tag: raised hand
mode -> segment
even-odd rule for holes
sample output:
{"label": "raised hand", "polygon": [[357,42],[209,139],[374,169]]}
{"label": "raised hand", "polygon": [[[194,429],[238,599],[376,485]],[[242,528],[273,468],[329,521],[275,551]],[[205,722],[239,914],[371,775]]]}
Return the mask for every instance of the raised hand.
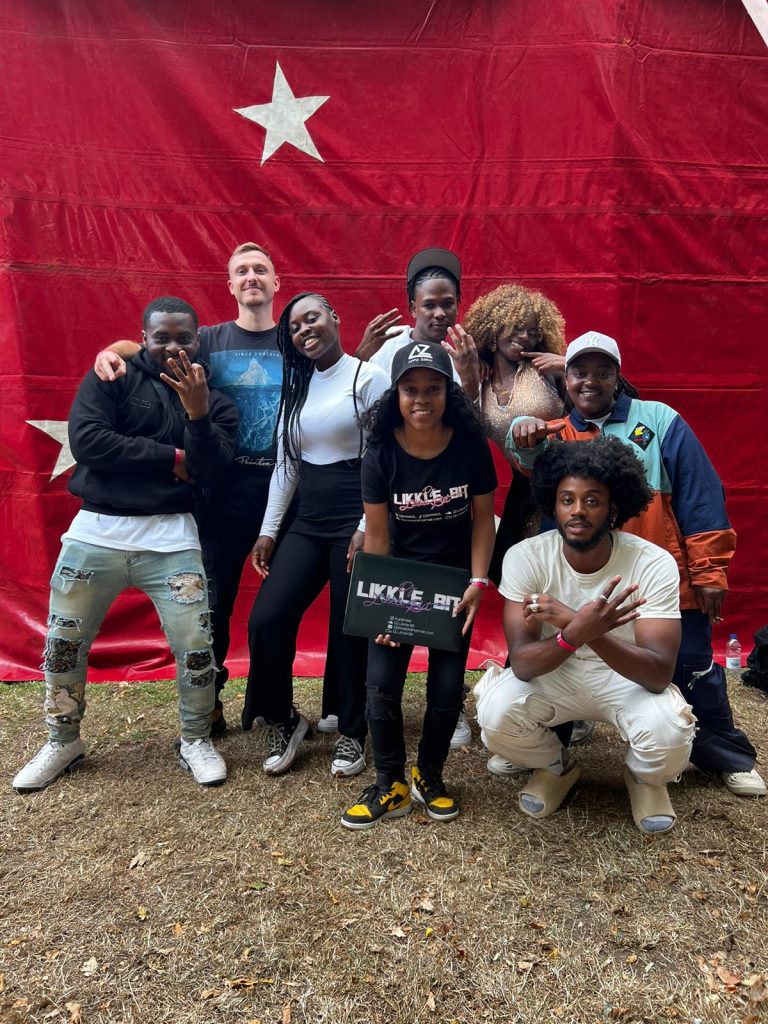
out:
{"label": "raised hand", "polygon": [[464,330],[462,326],[458,324],[448,328],[448,339],[441,342],[442,347],[449,353],[460,379],[463,389],[470,399],[474,400],[479,393],[480,381],[480,361],[476,345],[472,336]]}
{"label": "raised hand", "polygon": [[190,419],[196,419],[200,418],[208,413],[209,392],[204,369],[201,364],[191,362],[186,352],[181,349],[178,360],[171,358],[167,359],[167,366],[175,376],[164,373],[160,373],[160,378],[178,394],[182,404]]}
{"label": "raised hand", "polygon": [[390,330],[399,325],[402,320],[402,316],[398,311],[396,307],[386,312],[374,317],[365,329],[363,338],[355,354],[361,360],[366,361],[379,350],[387,339]]}

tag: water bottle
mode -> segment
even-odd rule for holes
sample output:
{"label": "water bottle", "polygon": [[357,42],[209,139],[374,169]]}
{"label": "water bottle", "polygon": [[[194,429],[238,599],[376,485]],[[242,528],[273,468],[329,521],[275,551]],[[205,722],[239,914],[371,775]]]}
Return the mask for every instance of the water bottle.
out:
{"label": "water bottle", "polygon": [[725,665],[728,670],[741,670],[741,646],[736,634],[730,634],[728,642],[725,651]]}

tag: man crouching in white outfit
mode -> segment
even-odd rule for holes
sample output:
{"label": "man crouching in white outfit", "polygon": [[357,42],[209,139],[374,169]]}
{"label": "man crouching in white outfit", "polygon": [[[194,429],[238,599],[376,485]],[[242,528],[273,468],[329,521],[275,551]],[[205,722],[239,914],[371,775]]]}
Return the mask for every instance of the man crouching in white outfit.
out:
{"label": "man crouching in white outfit", "polygon": [[505,599],[504,619],[511,669],[488,673],[479,686],[477,710],[483,741],[491,751],[520,766],[535,769],[518,797],[521,811],[536,818],[554,813],[581,774],[551,727],[577,719],[611,723],[629,745],[624,771],[634,819],[641,832],[657,834],[672,829],[676,817],[665,786],[681,774],[689,758],[696,723],[690,708],[671,681],[680,640],[679,575],[675,559],[660,547],[618,529],[647,506],[651,498],[641,464],[628,447],[612,437],[588,442],[555,444],[538,458],[532,479],[533,494],[543,513],[556,521],[557,528],[511,547],[504,558],[500,591]]}

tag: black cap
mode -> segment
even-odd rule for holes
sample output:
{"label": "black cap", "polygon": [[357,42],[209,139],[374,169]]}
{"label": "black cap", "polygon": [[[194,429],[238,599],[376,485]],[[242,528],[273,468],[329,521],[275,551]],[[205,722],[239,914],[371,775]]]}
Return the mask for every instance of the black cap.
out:
{"label": "black cap", "polygon": [[449,380],[453,380],[453,365],[450,357],[440,344],[429,342],[416,342],[410,341],[395,353],[392,363],[392,384],[395,385],[402,376],[409,370],[419,368],[431,369],[446,376]]}
{"label": "black cap", "polygon": [[410,285],[411,281],[423,270],[429,267],[436,267],[446,270],[459,282],[461,278],[461,265],[457,256],[452,252],[446,249],[437,247],[430,247],[419,251],[409,261],[406,273],[406,286]]}

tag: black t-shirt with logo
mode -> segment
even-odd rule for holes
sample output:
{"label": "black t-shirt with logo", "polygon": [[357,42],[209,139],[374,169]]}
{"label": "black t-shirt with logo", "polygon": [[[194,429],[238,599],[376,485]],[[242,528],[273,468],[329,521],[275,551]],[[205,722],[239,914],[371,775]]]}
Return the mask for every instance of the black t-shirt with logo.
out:
{"label": "black t-shirt with logo", "polygon": [[387,503],[389,507],[392,555],[461,568],[471,568],[472,498],[492,492],[498,483],[490,450],[485,439],[476,437],[460,438],[454,434],[446,449],[433,459],[418,459],[405,452],[393,437],[383,443],[370,446],[364,455],[362,467],[362,501],[371,504]]}

